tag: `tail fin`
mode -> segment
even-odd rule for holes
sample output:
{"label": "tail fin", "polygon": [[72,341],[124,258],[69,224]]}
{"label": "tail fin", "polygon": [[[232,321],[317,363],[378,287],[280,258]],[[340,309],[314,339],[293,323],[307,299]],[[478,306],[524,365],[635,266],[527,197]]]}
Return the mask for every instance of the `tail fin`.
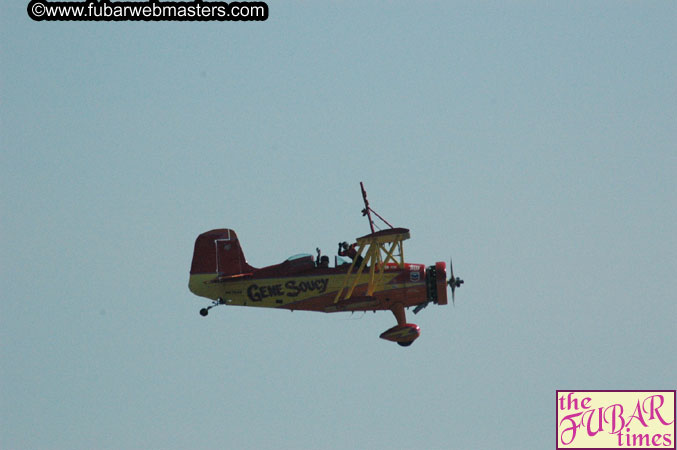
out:
{"label": "tail fin", "polygon": [[239,274],[252,272],[254,269],[247,263],[235,232],[230,229],[215,229],[202,234],[196,239],[190,274],[196,274],[215,273],[221,276],[235,275]]}

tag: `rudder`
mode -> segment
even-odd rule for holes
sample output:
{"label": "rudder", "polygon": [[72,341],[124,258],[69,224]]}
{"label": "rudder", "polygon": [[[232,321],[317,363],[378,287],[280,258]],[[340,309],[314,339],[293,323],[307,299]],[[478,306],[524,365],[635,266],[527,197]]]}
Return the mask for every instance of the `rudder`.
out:
{"label": "rudder", "polygon": [[235,231],[230,229],[217,229],[203,233],[196,239],[190,274],[199,274],[214,273],[220,276],[226,276],[252,272],[253,268],[247,263],[237,237]]}

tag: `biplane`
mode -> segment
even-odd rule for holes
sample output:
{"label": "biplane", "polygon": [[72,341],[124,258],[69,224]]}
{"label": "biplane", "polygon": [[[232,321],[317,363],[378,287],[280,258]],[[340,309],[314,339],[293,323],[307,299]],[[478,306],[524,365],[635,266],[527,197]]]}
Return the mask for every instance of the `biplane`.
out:
{"label": "biplane", "polygon": [[[359,238],[351,245],[339,243],[339,255],[335,257],[334,267],[329,267],[329,257],[321,255],[318,248],[316,258],[309,254],[295,255],[278,264],[256,269],[247,263],[235,231],[231,229],[215,229],[202,234],[196,239],[189,280],[189,290],[195,294],[212,300],[212,304],[199,311],[205,317],[212,308],[222,305],[261,307],[331,313],[388,310],[394,314],[397,324],[382,333],[379,337],[409,347],[420,335],[420,327],[406,321],[405,309],[412,307],[415,314],[431,303],[447,305],[447,286],[450,286],[453,303],[455,291],[464,281],[453,275],[453,267],[450,261],[450,280],[446,279],[446,262],[438,262],[427,267],[423,264],[405,263],[403,242],[411,237],[408,229],[393,227],[370,207],[364,185],[360,183],[364,205],[362,214],[368,218],[371,232]],[[374,216],[382,221],[388,227],[377,231]]]}

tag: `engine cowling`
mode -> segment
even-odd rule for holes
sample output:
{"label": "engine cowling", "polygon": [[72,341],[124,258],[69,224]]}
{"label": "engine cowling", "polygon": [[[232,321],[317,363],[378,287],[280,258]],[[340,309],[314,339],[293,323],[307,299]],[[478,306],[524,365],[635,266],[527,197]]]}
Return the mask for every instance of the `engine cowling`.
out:
{"label": "engine cowling", "polygon": [[435,304],[444,305],[448,304],[446,284],[446,262],[438,262],[433,266],[429,266],[426,270],[426,283],[427,301],[435,303]]}
{"label": "engine cowling", "polygon": [[446,262],[437,262],[435,266],[436,272],[437,301],[438,305],[444,305],[448,304],[447,295],[446,272]]}

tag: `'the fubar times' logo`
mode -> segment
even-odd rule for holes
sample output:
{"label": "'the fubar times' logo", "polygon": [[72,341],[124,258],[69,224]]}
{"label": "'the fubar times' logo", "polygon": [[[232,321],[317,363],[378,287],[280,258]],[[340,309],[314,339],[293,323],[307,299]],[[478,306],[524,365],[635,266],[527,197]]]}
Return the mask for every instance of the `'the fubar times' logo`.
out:
{"label": "'the fubar times' logo", "polygon": [[675,390],[643,391],[603,391],[599,390],[585,391],[556,390],[557,449],[600,449],[604,450],[619,449],[676,449]]}

